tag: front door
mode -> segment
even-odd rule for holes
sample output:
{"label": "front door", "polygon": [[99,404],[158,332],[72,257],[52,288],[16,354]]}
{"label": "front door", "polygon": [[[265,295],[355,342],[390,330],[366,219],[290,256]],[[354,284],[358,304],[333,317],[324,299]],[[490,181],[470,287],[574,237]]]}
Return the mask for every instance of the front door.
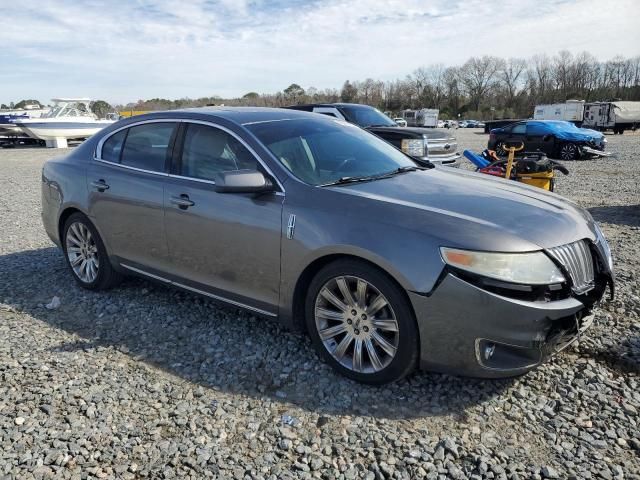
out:
{"label": "front door", "polygon": [[162,271],[168,266],[169,258],[164,229],[164,189],[167,176],[166,165],[177,124],[169,122],[149,122],[119,131],[107,139],[98,153],[99,158],[90,162],[87,172],[87,185],[89,192],[89,214],[105,242],[110,253],[125,265],[143,267]]}
{"label": "front door", "polygon": [[214,188],[215,174],[225,171],[244,169],[262,169],[257,159],[238,138],[226,130],[208,125],[185,122],[180,142],[182,146],[175,156],[175,163],[165,191],[165,223],[173,273],[184,280],[188,287],[273,314],[277,313],[279,299],[281,219],[284,196],[282,192],[262,194],[217,193]]}

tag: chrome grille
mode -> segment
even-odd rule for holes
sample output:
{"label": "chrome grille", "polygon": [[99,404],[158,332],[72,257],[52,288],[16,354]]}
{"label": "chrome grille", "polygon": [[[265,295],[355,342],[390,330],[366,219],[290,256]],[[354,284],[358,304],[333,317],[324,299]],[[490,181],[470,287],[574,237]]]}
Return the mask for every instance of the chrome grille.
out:
{"label": "chrome grille", "polygon": [[571,277],[573,291],[580,294],[592,289],[594,285],[594,273],[593,258],[589,246],[585,240],[581,240],[576,242],[548,249],[549,254],[562,264]]}

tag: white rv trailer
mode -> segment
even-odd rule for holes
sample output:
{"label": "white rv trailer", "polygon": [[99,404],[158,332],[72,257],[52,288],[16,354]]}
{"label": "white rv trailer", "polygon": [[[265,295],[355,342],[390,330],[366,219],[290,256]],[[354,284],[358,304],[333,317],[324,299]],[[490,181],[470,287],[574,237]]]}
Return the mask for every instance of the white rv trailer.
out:
{"label": "white rv trailer", "polygon": [[583,127],[599,130],[605,130],[609,129],[616,133],[622,134],[627,129],[635,130],[640,127],[640,102],[624,101],[616,101],[612,102],[596,102],[585,104]]}
{"label": "white rv trailer", "polygon": [[536,105],[533,120],[559,120],[568,121],[580,125],[583,121],[585,106],[585,101],[581,100],[569,100],[565,103],[550,104]]}
{"label": "white rv trailer", "polygon": [[408,126],[425,127],[433,128],[437,127],[439,111],[438,109],[425,109],[413,110],[409,109],[401,111],[401,117],[406,121]]}

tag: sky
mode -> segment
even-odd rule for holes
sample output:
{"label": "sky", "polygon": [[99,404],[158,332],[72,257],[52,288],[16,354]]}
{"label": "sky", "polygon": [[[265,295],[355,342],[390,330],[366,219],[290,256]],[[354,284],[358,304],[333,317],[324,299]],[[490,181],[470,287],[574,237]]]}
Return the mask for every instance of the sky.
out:
{"label": "sky", "polygon": [[562,49],[577,53],[587,50],[601,60],[640,55],[640,0],[208,0],[2,0],[2,48],[0,52],[0,103],[35,98],[47,104],[52,97],[87,97],[122,104],[142,99],[217,96],[233,99],[250,91],[274,93],[295,82],[306,88],[340,88],[346,79],[363,80],[368,77],[384,80],[402,78],[419,67],[431,64],[460,65],[471,56],[528,57],[538,54],[554,55]]}

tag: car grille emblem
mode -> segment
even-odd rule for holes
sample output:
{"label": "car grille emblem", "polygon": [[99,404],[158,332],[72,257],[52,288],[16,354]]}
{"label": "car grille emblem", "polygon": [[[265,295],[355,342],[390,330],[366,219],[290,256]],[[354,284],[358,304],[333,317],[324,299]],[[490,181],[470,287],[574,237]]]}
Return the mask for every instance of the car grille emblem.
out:
{"label": "car grille emblem", "polygon": [[288,239],[292,239],[294,235],[296,217],[294,214],[290,214],[289,217],[287,229],[287,237]]}

